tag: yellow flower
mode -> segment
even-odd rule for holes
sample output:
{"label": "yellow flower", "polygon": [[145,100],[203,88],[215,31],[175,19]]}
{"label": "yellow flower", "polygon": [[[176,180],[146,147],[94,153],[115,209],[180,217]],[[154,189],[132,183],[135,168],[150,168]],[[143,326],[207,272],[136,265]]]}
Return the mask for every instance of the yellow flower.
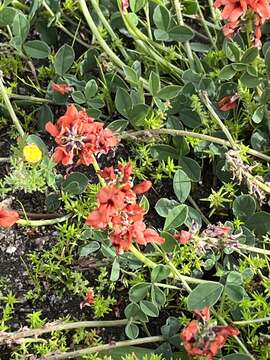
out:
{"label": "yellow flower", "polygon": [[29,144],[23,147],[23,155],[26,161],[30,163],[35,163],[39,162],[42,158],[42,152],[36,144]]}

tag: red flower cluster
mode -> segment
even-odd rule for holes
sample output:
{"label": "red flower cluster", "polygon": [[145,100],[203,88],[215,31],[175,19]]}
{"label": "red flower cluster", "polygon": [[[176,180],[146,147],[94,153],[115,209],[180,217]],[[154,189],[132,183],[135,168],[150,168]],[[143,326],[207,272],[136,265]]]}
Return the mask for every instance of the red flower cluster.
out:
{"label": "red flower cluster", "polygon": [[84,309],[82,308],[86,306],[91,306],[94,302],[94,291],[91,289],[89,289],[84,299],[80,304],[80,309]]}
{"label": "red flower cluster", "polygon": [[19,219],[19,214],[15,211],[3,209],[0,208],[0,227],[8,228],[9,227],[13,226]]}
{"label": "red flower cluster", "polygon": [[73,164],[75,159],[77,165],[81,164],[88,165],[92,163],[94,154],[107,153],[120,142],[113,134],[111,130],[103,128],[104,124],[100,122],[95,122],[93,118],[88,116],[85,111],[78,111],[73,103],[67,109],[66,114],[60,117],[55,125],[51,122],[46,123],[46,130],[54,137],[56,142],[58,145],[56,148],[53,156],[55,161],[64,165],[69,165]]}
{"label": "red flower cluster", "polygon": [[51,87],[53,92],[55,92],[59,93],[63,95],[68,94],[74,90],[73,87],[70,86],[66,84],[59,84],[53,83]]}
{"label": "red flower cluster", "polygon": [[146,227],[143,221],[144,215],[144,209],[137,204],[137,194],[141,194],[149,190],[152,185],[150,181],[144,181],[136,186],[132,186],[130,179],[132,171],[132,167],[130,163],[126,165],[119,165],[117,170],[112,169],[114,167],[106,168],[100,172],[100,176],[104,178],[108,185],[101,189],[97,196],[98,204],[98,208],[91,212],[86,221],[86,224],[95,228],[102,229],[107,228],[110,232],[110,238],[113,244],[120,252],[128,250],[134,240],[140,245],[145,245],[152,242],[161,244],[165,241],[156,231]]}
{"label": "red flower cluster", "polygon": [[183,330],[180,335],[184,347],[187,352],[190,356],[204,356],[206,360],[211,360],[215,357],[219,350],[219,349],[223,347],[228,337],[233,336],[239,335],[239,330],[231,326],[219,326],[211,325],[210,321],[210,315],[209,308],[205,308],[200,311],[195,311],[195,313],[199,318],[199,320],[192,320]]}
{"label": "red flower cluster", "polygon": [[239,97],[238,95],[233,95],[235,96],[224,96],[218,103],[218,107],[220,111],[226,112],[231,110],[237,107],[237,101]]}
{"label": "red flower cluster", "polygon": [[266,20],[270,18],[270,7],[269,0],[215,0],[214,6],[218,8],[223,7],[222,18],[227,21],[226,25],[223,28],[224,35],[229,38],[232,37],[236,29],[239,25],[240,19],[246,14],[247,10],[251,10],[254,14],[255,36],[255,46],[260,48],[261,44],[260,40],[261,36],[261,25],[263,25]]}

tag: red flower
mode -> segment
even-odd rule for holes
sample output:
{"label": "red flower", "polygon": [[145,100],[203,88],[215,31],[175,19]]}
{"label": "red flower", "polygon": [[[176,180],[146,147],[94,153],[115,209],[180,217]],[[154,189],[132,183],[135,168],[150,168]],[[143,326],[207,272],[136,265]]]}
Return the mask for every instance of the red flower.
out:
{"label": "red flower", "polygon": [[231,110],[237,107],[237,103],[236,101],[238,98],[239,97],[235,95],[233,96],[225,96],[218,102],[218,106],[221,111],[226,112]]}
{"label": "red flower", "polygon": [[212,326],[209,322],[210,319],[209,308],[205,308],[199,311],[194,311],[199,316],[200,320],[192,320],[182,331],[180,335],[185,349],[190,356],[203,356],[207,360],[211,360],[215,357],[219,350],[219,349],[223,347],[229,336],[235,336],[239,335],[239,330],[231,326]]}
{"label": "red flower", "polygon": [[122,0],[122,6],[123,12],[127,12],[127,10],[129,6],[129,0]]}
{"label": "red flower", "polygon": [[58,119],[56,125],[50,122],[46,123],[46,130],[54,137],[56,142],[58,145],[53,156],[55,161],[64,165],[69,165],[73,164],[75,159],[77,165],[81,164],[88,165],[93,163],[93,154],[108,153],[110,149],[114,147],[118,144],[118,140],[109,129],[103,129],[104,123],[95,122],[93,118],[88,116],[85,111],[78,111],[74,105],[70,105],[67,109],[66,113]]}
{"label": "red flower", "polygon": [[2,227],[6,228],[10,227],[16,223],[19,219],[19,214],[15,211],[8,210],[2,209],[0,209],[0,227]]}
{"label": "red flower", "polygon": [[184,245],[188,243],[191,239],[192,238],[192,234],[190,232],[183,230],[181,230],[179,234],[174,235],[174,238],[182,244]]}
{"label": "red flower", "polygon": [[91,212],[86,220],[86,224],[95,228],[103,229],[107,228],[112,244],[116,247],[118,252],[127,251],[134,240],[140,245],[145,245],[148,243],[163,243],[164,239],[153,229],[148,229],[143,221],[145,211],[137,202],[137,193],[142,193],[148,190],[151,186],[151,181],[145,181],[133,188],[130,180],[132,169],[131,162],[126,165],[119,164],[117,171],[110,167],[100,171],[100,175],[105,179],[108,185],[101,189],[97,196],[98,206],[95,210]]}
{"label": "red flower", "polygon": [[133,189],[133,191],[137,194],[142,194],[148,191],[149,191],[152,186],[152,182],[150,181],[145,180],[139,184],[134,186]]}
{"label": "red flower", "polygon": [[238,27],[241,18],[245,20],[245,15],[247,10],[251,10],[254,14],[255,36],[255,46],[260,47],[260,41],[261,33],[260,28],[263,23],[270,18],[270,5],[268,0],[215,0],[214,6],[218,8],[223,7],[223,10],[221,15],[223,19],[227,21],[227,24],[223,28],[224,35],[227,37],[232,37],[236,28]]}
{"label": "red flower", "polygon": [[84,301],[80,303],[80,307],[81,309],[86,306],[91,306],[94,302],[94,291],[91,289],[89,289],[89,290],[86,294]]}
{"label": "red flower", "polygon": [[53,92],[55,92],[59,93],[63,95],[67,94],[73,91],[74,89],[68,85],[66,84],[60,84],[52,83],[52,86],[51,87]]}

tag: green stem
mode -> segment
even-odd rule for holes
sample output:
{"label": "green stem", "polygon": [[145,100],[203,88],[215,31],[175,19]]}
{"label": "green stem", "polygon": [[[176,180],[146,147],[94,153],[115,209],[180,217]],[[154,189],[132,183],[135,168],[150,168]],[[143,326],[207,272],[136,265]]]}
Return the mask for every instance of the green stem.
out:
{"label": "green stem", "polygon": [[[71,352],[64,353],[60,353],[53,355],[48,355],[43,359],[49,360],[72,359],[74,359],[86,355],[94,353],[98,353],[102,351],[106,351],[118,348],[130,346],[140,345],[153,343],[157,342],[161,342],[165,340],[162,336],[151,336],[153,337],[137,338],[139,339],[121,341],[109,344],[101,345]],[[41,357],[40,359],[37,360],[41,360]]]}
{"label": "green stem", "polygon": [[95,157],[93,156],[95,155],[92,155],[93,159],[94,159],[92,163],[92,164],[97,175],[99,179],[99,181],[103,188],[104,187],[106,186],[106,182],[99,174],[100,170],[101,170],[97,162]]}
{"label": "green stem", "polygon": [[117,42],[118,46],[119,49],[123,56],[126,60],[129,60],[130,58],[122,44],[118,36],[117,36],[107,20],[103,14],[103,13],[100,8],[98,2],[95,0],[90,0],[92,4],[92,5],[101,21],[104,26],[110,35],[113,41]]}
{"label": "green stem", "polygon": [[[185,24],[183,18],[182,12],[181,5],[179,0],[174,0],[174,5],[176,13],[177,18],[179,25],[184,26],[185,26]],[[185,47],[188,58],[191,64],[193,63],[193,56],[192,51],[190,45],[188,41],[185,42]]]}
{"label": "green stem", "polygon": [[196,2],[200,18],[201,22],[206,33],[207,34],[210,41],[213,47],[217,52],[218,50],[218,49],[216,45],[215,41],[209,29],[207,22],[206,22],[198,0],[196,0]]}
{"label": "green stem", "polygon": [[21,125],[19,120],[16,115],[11,103],[9,99],[9,97],[5,87],[3,83],[3,74],[1,70],[0,73],[0,91],[1,93],[6,106],[11,118],[19,133],[21,137],[25,137],[25,133]]}
{"label": "green stem", "polygon": [[234,321],[233,324],[239,326],[243,326],[253,324],[266,322],[270,322],[270,317],[264,317],[266,318],[261,318],[250,320],[238,321]]}
{"label": "green stem", "polygon": [[37,103],[51,104],[55,103],[51,100],[43,98],[39,98],[34,96],[22,95],[12,93],[8,95],[10,99],[21,100],[30,101],[28,102]]}
{"label": "green stem", "polygon": [[[158,264],[149,259],[140,251],[133,245],[131,245],[129,249],[130,252],[139,260],[148,267],[152,269],[159,265]],[[181,278],[187,283],[196,284],[205,283],[209,281],[198,279],[182,275],[181,274]],[[174,278],[174,274],[172,272],[169,276],[170,278]]]}
{"label": "green stem", "polygon": [[270,257],[270,250],[262,249],[264,248],[259,248],[255,247],[242,244],[238,244],[238,249],[239,249],[252,252],[255,253],[261,254],[264,255],[269,255]]}
{"label": "green stem", "polygon": [[210,222],[205,216],[198,205],[197,204],[193,198],[189,195],[188,198],[188,200],[191,204],[200,214],[202,219],[205,223],[205,224],[209,225],[210,223]]}
{"label": "green stem", "polygon": [[[232,146],[230,142],[223,139],[203,134],[184,130],[166,129],[154,129],[150,130],[141,130],[129,132],[125,132],[121,134],[121,138],[124,139],[132,138],[136,139],[138,138],[155,136],[164,135],[179,136],[183,136],[197,138],[202,140],[211,142],[230,147]],[[247,152],[249,154],[264,160],[270,162],[270,156],[269,156],[258,151],[252,149],[248,149]]]}
{"label": "green stem", "polygon": [[81,10],[86,20],[91,31],[96,38],[100,45],[107,54],[114,62],[114,63],[122,68],[126,67],[125,66],[125,63],[114,53],[104,40],[100,34],[91,16],[89,11],[85,0],[78,0],[79,4],[80,4]]}
{"label": "green stem", "polygon": [[228,129],[224,124],[217,114],[213,108],[209,99],[206,91],[204,91],[200,93],[200,97],[202,101],[208,110],[211,115],[216,121],[226,136],[231,145],[231,147],[235,150],[239,149],[236,143],[233,138]]}
{"label": "green stem", "polygon": [[52,225],[63,222],[67,220],[71,217],[71,214],[70,214],[57,218],[53,219],[41,220],[35,220],[19,219],[16,223],[16,224],[24,226],[30,226],[34,227],[43,226]]}
{"label": "green stem", "polygon": [[53,332],[58,331],[71,330],[81,328],[96,328],[111,327],[124,326],[128,323],[128,319],[123,319],[121,320],[99,321],[87,321],[75,322],[55,324],[56,323],[47,323],[43,328],[20,331],[12,333],[8,333],[4,332],[0,335],[0,343],[9,343],[16,342],[16,340],[33,336],[38,337],[44,334]]}
{"label": "green stem", "polygon": [[[61,23],[58,19],[55,23],[55,25],[70,37],[74,40],[75,40],[82,45],[87,48],[91,48],[91,45],[85,42],[76,36],[72,33],[63,25]],[[43,0],[42,3],[43,7],[48,11],[49,15],[53,18],[55,17],[54,13],[46,2],[46,1]]]}

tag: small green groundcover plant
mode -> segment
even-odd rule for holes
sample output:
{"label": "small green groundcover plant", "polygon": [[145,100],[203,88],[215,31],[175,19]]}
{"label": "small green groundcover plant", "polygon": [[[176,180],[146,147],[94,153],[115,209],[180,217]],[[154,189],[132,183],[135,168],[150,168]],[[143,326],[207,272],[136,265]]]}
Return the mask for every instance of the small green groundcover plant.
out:
{"label": "small green groundcover plant", "polygon": [[[49,247],[27,253],[22,261],[33,285],[22,296],[35,308],[21,320],[19,331],[12,331],[12,322],[21,304],[16,292],[4,276],[0,278],[1,319],[0,324],[0,347],[13,359],[157,360],[182,359],[266,360],[270,358],[270,292],[269,269],[270,243],[269,178],[270,110],[270,41],[270,4],[268,0],[183,0],[64,0],[0,0],[0,128],[12,145],[7,157],[5,148],[0,159],[3,169],[0,185],[0,231],[14,226],[14,231],[22,231],[22,227],[51,227],[51,242]],[[60,300],[62,309],[66,298],[73,295],[76,316],[59,314],[59,319],[47,319],[41,306],[48,294]],[[34,194],[46,201],[42,204],[45,214],[28,213],[23,201]]]}

